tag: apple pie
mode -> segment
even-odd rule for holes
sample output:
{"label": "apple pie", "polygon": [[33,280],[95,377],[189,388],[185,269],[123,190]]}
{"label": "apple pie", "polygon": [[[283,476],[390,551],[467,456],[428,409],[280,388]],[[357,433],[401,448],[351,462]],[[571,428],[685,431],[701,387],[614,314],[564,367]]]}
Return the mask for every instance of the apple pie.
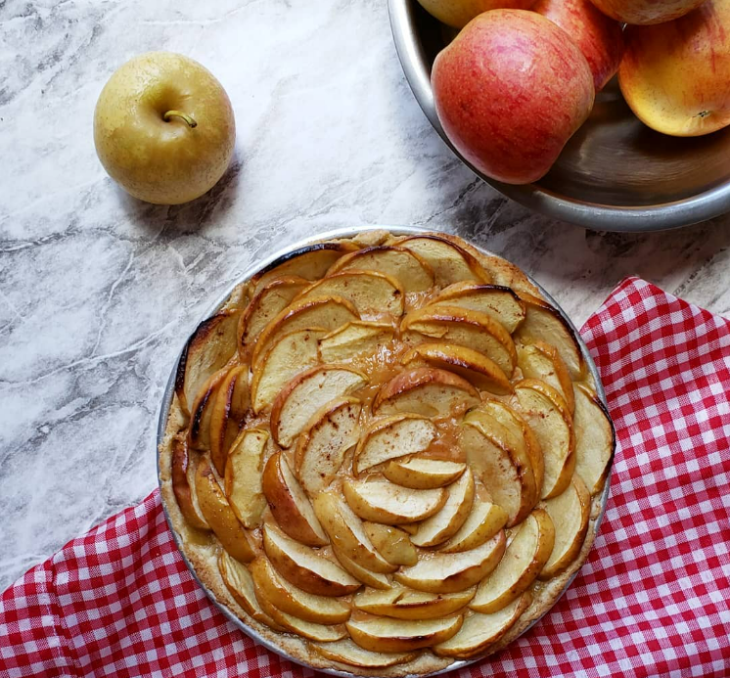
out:
{"label": "apple pie", "polygon": [[575,334],[561,314],[519,269],[499,258],[483,254],[457,237],[432,233],[399,235],[376,231],[303,247],[238,286],[217,313],[202,323],[189,340],[179,362],[166,433],[159,450],[162,497],[181,548],[198,577],[216,599],[268,643],[294,659],[317,668],[334,668],[360,675],[402,676],[442,670],[456,661],[486,656],[504,647],[552,605],[586,557],[593,541],[614,446],[614,432]]}

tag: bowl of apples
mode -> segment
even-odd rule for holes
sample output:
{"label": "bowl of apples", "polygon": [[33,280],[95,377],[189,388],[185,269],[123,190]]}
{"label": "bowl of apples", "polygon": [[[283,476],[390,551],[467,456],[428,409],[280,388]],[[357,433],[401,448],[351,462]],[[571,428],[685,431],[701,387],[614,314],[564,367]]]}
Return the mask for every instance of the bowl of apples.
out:
{"label": "bowl of apples", "polygon": [[438,133],[467,166],[501,193],[542,214],[596,230],[638,232],[674,228],[707,220],[730,210],[730,42],[730,0],[411,0],[388,0],[394,42],[407,79],[420,106]]}

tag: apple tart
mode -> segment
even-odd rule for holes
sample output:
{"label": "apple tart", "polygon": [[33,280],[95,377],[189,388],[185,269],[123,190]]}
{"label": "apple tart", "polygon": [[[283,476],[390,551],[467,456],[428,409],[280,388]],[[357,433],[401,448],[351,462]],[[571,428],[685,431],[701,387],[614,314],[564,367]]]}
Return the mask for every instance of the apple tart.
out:
{"label": "apple tart", "polygon": [[485,255],[456,237],[440,234],[396,235],[379,231],[304,247],[238,286],[220,310],[196,329],[180,358],[166,432],[159,451],[162,495],[174,532],[196,575],[214,597],[260,637],[291,658],[317,668],[333,668],[361,675],[400,676],[433,672],[461,660],[485,656],[505,646],[552,605],[586,557],[594,538],[614,445],[613,428],[588,369],[580,343],[569,324],[519,269],[499,258]]}

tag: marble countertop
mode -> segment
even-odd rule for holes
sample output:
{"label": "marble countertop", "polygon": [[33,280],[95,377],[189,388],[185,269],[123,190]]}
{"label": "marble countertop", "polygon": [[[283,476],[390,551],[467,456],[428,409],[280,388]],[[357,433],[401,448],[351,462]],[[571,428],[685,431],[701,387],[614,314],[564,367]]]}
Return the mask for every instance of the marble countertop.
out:
{"label": "marble countertop", "polygon": [[[156,486],[154,434],[160,398],[174,359],[185,338],[214,300],[250,265],[303,236],[338,227],[365,224],[417,225],[457,233],[509,258],[535,276],[580,325],[624,276],[634,273],[717,313],[730,314],[730,216],[676,232],[643,235],[602,234],[547,220],[500,196],[460,164],[435,134],[410,93],[392,45],[385,0],[293,2],[287,0],[147,1],[97,0],[0,1],[0,425],[0,590],[76,535],[148,494]],[[112,71],[136,53],[161,49],[177,51],[199,60],[221,80],[234,105],[238,131],[235,158],[227,175],[208,195],[186,206],[157,207],[132,200],[106,176],[94,153],[91,119],[98,94]]]}

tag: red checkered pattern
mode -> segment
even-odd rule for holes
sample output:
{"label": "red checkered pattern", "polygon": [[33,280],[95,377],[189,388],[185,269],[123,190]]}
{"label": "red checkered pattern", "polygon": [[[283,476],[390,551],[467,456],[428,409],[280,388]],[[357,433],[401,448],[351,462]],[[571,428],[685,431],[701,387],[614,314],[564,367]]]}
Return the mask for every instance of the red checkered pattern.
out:
{"label": "red checkered pattern", "polygon": [[[590,558],[567,593],[544,620],[500,655],[455,674],[462,678],[498,675],[595,676],[730,676],[730,322],[675,298],[639,279],[630,279],[621,284],[582,330],[603,379],[619,439],[608,511]],[[138,506],[124,511],[68,545],[48,561],[32,569],[0,598],[0,677],[21,676],[310,676],[315,675],[255,645],[211,605],[183,564],[163,516],[157,491]]]}

